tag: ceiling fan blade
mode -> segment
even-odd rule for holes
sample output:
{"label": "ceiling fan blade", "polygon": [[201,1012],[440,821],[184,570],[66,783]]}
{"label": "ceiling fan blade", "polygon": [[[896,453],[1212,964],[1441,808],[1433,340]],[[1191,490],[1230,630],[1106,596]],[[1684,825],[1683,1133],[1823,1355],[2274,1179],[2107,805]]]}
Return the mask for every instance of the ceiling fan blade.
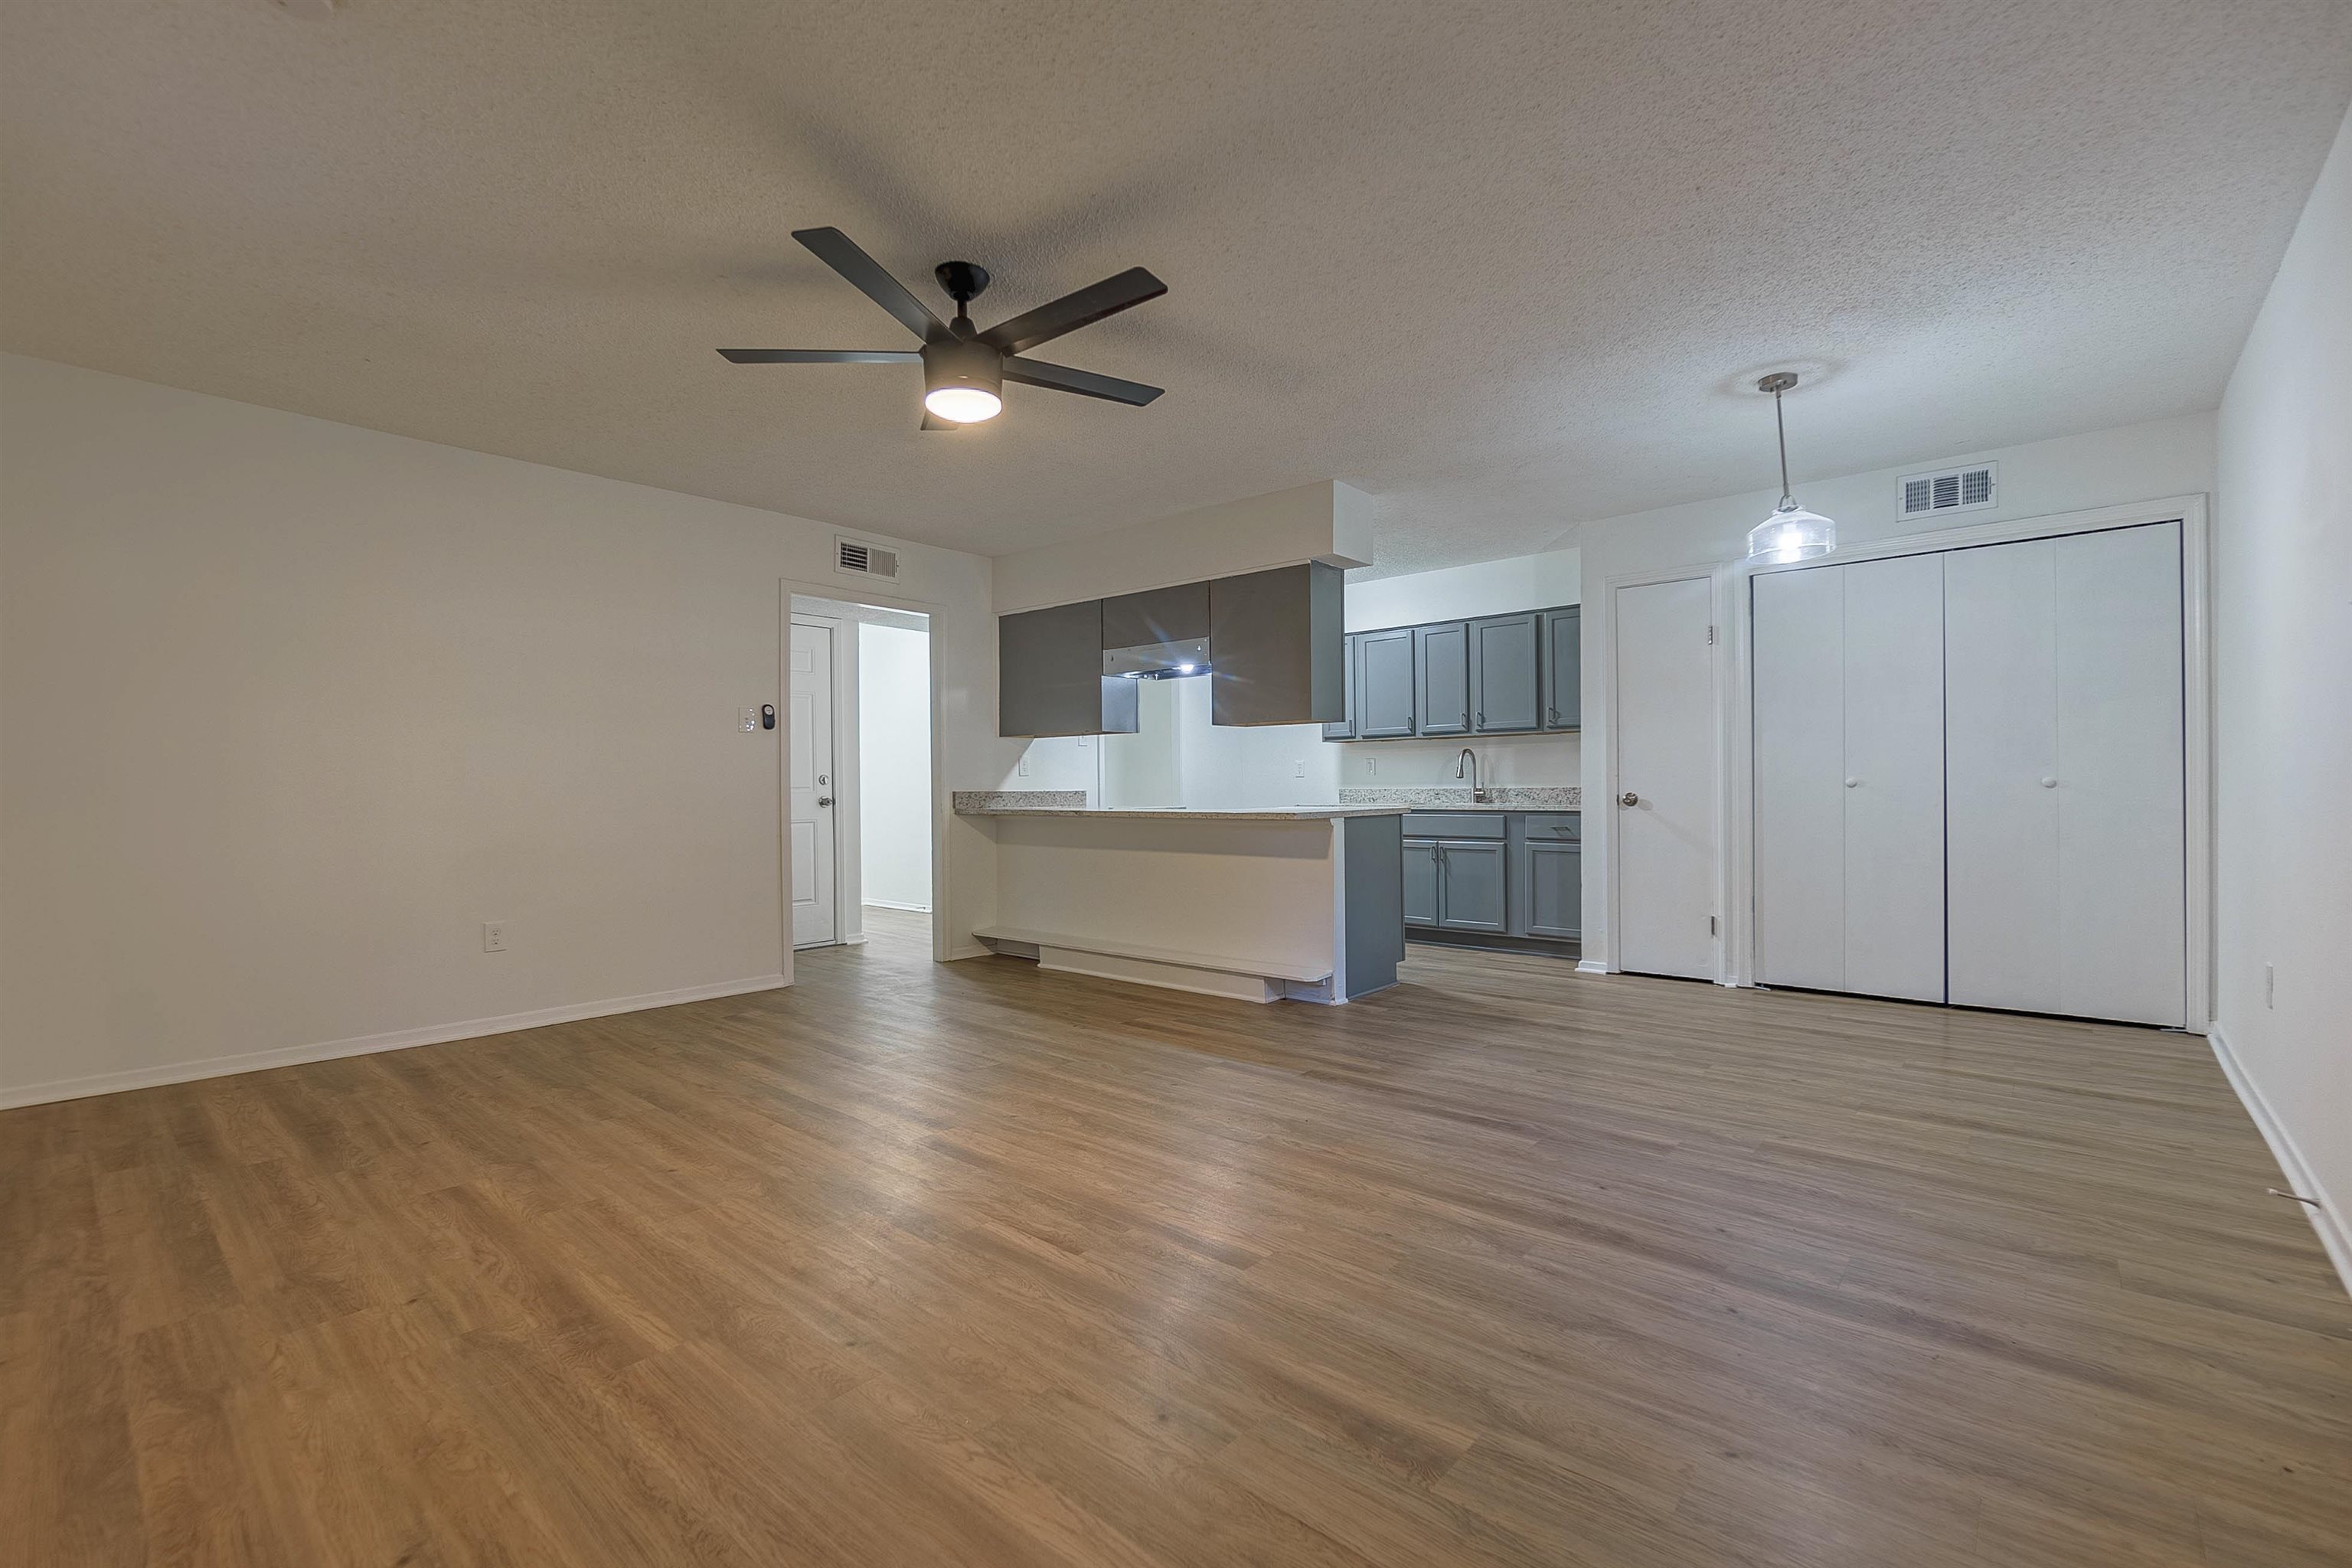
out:
{"label": "ceiling fan blade", "polygon": [[793,237],[926,342],[947,336],[947,327],[922,302],[837,228],[823,227],[793,231]]}
{"label": "ceiling fan blade", "polygon": [[1168,286],[1147,269],[1138,266],[1003,322],[979,334],[979,340],[1009,353],[1016,353],[1166,293]]}
{"label": "ceiling fan blade", "polygon": [[733,363],[919,363],[921,356],[919,351],[862,351],[772,349],[721,349],[717,352]]}
{"label": "ceiling fan blade", "polygon": [[1163,389],[1098,374],[1016,356],[1003,360],[1003,374],[1004,380],[1063,391],[1137,406],[1146,405],[1161,395]]}

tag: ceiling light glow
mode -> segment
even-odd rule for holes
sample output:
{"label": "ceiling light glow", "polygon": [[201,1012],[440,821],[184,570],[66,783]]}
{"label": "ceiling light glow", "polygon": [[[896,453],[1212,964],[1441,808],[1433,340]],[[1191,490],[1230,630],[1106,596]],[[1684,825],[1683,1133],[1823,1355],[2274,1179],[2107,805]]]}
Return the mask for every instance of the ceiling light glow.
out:
{"label": "ceiling light glow", "polygon": [[1002,400],[997,395],[978,387],[953,385],[935,388],[925,394],[925,407],[939,418],[960,424],[978,423],[995,417],[1002,410]]}

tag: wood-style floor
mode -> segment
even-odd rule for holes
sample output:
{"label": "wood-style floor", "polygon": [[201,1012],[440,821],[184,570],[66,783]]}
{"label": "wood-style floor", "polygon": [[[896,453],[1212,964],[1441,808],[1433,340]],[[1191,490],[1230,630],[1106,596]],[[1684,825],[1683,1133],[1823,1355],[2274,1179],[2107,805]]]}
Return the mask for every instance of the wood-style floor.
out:
{"label": "wood-style floor", "polygon": [[2352,1310],[2200,1040],[2144,1031],[1575,973],[1553,960],[1415,948],[1403,986],[1349,1007],[1256,1006],[1052,975],[1005,958],[934,967],[915,921],[873,910],[870,945],[802,955],[796,990],[0,1114],[0,1559],[13,1564],[2337,1564],[2352,1562]]}

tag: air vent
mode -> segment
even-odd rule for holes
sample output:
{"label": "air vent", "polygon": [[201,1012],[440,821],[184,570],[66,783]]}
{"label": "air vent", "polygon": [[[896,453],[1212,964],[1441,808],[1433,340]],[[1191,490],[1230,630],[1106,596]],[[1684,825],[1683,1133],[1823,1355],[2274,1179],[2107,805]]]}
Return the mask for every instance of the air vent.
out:
{"label": "air vent", "polygon": [[892,549],[844,537],[836,537],[836,570],[839,574],[894,580],[898,576],[899,564],[897,552]]}
{"label": "air vent", "polygon": [[1934,513],[1988,509],[1996,505],[1996,464],[1988,463],[1947,471],[1907,476],[1899,480],[1899,513],[1906,518]]}

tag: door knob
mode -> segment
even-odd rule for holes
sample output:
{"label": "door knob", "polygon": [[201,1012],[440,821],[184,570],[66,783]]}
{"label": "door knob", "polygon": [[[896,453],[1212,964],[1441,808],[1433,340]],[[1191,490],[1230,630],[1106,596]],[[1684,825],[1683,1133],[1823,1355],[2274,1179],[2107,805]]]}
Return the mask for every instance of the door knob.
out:
{"label": "door knob", "polygon": [[818,796],[814,803],[818,806],[828,806],[834,803],[834,797],[826,796]]}
{"label": "door knob", "polygon": [[2049,789],[2057,787],[2058,781],[2055,777],[2048,776],[2043,776],[2039,781],[2042,788]]}
{"label": "door knob", "polygon": [[1634,792],[1627,791],[1621,795],[1617,803],[1623,807],[1633,807],[1639,805],[1639,797]]}

